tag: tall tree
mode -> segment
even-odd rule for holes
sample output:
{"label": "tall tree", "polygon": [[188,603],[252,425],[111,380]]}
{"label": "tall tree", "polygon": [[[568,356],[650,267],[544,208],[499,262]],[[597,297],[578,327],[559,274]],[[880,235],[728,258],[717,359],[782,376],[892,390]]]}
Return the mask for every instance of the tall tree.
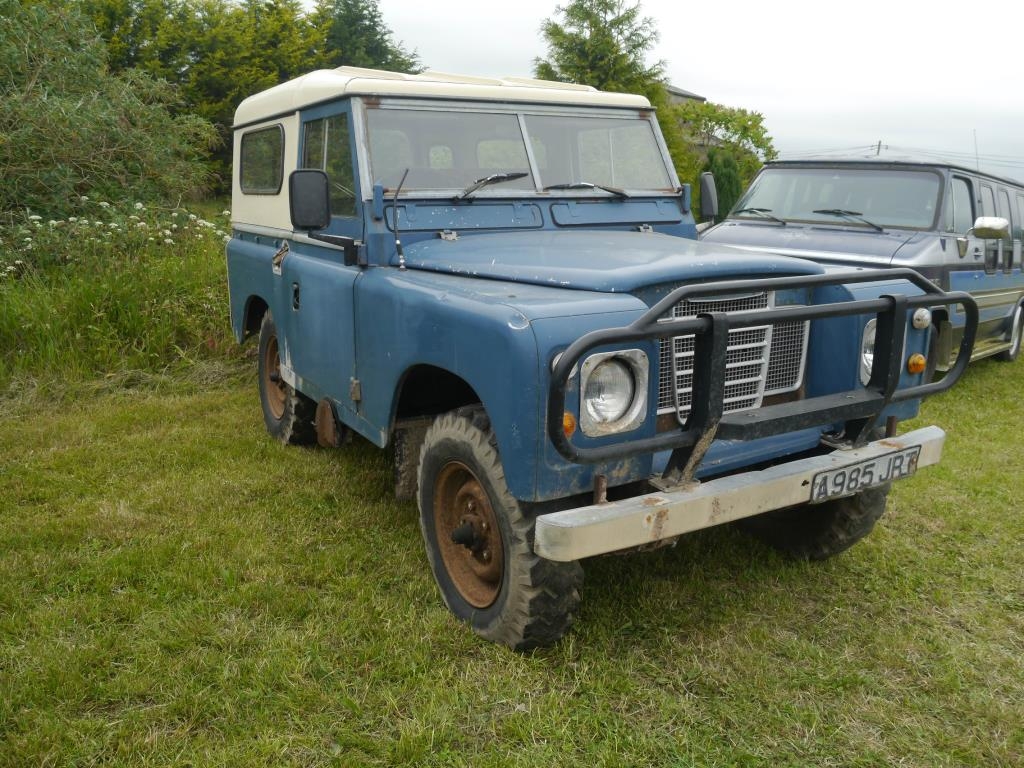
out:
{"label": "tall tree", "polygon": [[408,52],[401,43],[394,40],[392,32],[383,20],[377,0],[320,0],[311,15],[312,27],[327,29],[319,59],[322,66],[334,67],[343,66],[354,66],[383,69],[399,72],[414,73],[422,70],[416,51]]}
{"label": "tall tree", "polygon": [[640,16],[640,3],[631,4],[621,0],[573,0],[566,5],[556,7],[555,12],[561,19],[546,19],[540,27],[548,48],[547,58],[535,58],[534,67],[536,76],[543,79],[590,85],[602,90],[656,95],[663,90],[664,62],[660,60],[649,66],[644,60],[658,39],[654,19]]}

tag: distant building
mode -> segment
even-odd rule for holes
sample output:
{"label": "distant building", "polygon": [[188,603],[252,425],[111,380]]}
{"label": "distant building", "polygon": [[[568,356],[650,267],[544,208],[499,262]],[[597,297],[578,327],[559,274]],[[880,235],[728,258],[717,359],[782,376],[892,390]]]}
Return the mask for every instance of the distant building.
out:
{"label": "distant building", "polygon": [[706,102],[707,98],[670,84],[665,86],[669,96],[669,103],[674,105],[682,103],[686,101],[693,101]]}

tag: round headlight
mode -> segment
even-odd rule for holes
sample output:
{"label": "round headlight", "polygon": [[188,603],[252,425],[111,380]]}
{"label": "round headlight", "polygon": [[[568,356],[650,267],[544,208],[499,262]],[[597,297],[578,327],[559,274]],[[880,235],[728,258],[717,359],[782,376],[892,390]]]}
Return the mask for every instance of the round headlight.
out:
{"label": "round headlight", "polygon": [[876,320],[872,319],[866,325],[862,337],[860,353],[860,379],[863,385],[867,385],[870,380],[873,363],[876,331]]}
{"label": "round headlight", "polygon": [[632,371],[626,363],[613,358],[601,362],[590,372],[583,395],[585,406],[594,424],[608,424],[621,419],[628,411],[633,401],[636,387]]}

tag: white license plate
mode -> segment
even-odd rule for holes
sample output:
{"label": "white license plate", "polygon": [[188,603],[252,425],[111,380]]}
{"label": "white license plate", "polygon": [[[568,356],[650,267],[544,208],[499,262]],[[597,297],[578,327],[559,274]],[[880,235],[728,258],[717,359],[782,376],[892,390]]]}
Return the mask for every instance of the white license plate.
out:
{"label": "white license plate", "polygon": [[813,477],[810,503],[819,503],[830,499],[853,495],[863,490],[895,480],[909,477],[916,471],[920,450],[920,445],[885,454],[840,468],[824,471],[817,474]]}

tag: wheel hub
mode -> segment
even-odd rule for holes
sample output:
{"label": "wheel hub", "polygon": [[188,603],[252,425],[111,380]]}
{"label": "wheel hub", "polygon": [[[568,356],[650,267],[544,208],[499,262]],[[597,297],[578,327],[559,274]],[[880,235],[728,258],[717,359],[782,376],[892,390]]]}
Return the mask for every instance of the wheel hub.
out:
{"label": "wheel hub", "polygon": [[500,592],[504,561],[504,549],[495,514],[485,490],[471,470],[460,462],[449,462],[440,473],[435,487],[434,510],[434,522],[439,549],[446,569],[460,595],[471,605],[477,608],[485,608],[492,604]]}
{"label": "wheel hub", "polygon": [[280,367],[280,358],[278,344],[276,336],[272,336],[268,341],[264,354],[263,374],[264,378],[264,389],[269,408],[274,418],[279,420],[284,415],[287,395],[286,389],[287,385],[281,376]]}

